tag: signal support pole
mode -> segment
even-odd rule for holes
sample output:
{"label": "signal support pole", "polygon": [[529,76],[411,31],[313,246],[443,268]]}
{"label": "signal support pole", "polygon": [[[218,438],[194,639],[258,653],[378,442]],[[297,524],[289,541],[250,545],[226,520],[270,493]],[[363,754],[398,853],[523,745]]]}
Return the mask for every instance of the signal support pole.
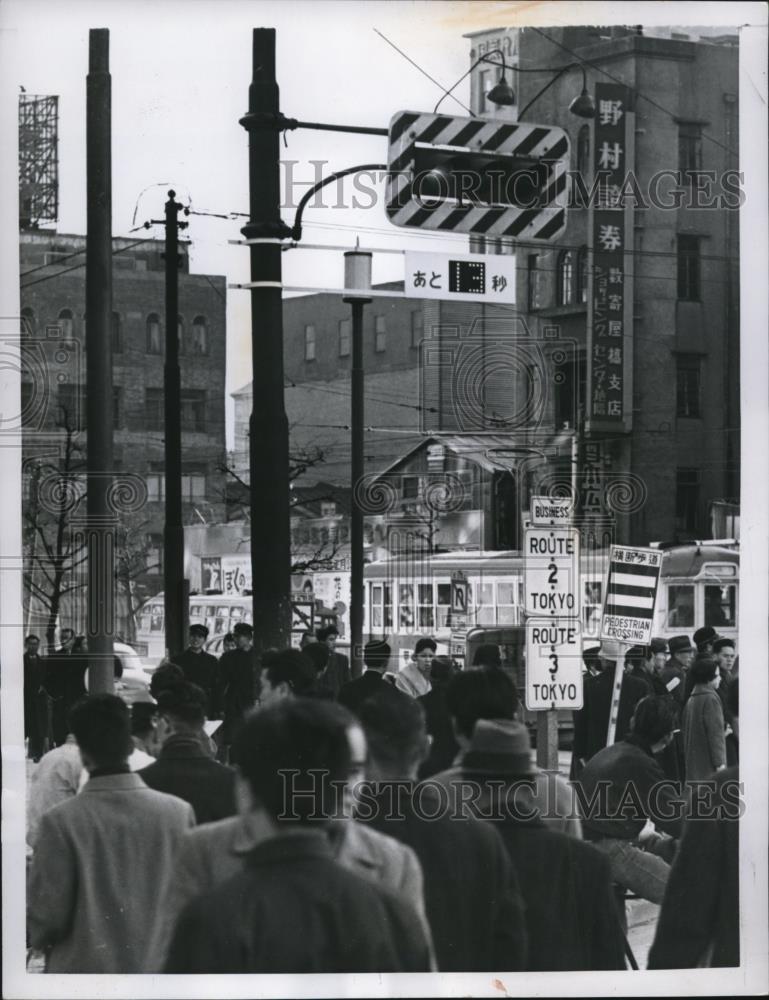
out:
{"label": "signal support pole", "polygon": [[269,647],[288,647],[291,629],[288,428],[284,402],[282,269],[280,240],[291,236],[280,216],[279,142],[283,121],[279,108],[279,93],[275,69],[275,29],[253,30],[253,66],[248,113],[239,121],[249,134],[250,221],[241,230],[246,239],[276,239],[274,243],[250,244],[253,407],[249,425],[251,554],[254,643],[257,653]]}
{"label": "signal support pole", "polygon": [[181,470],[181,389],[178,335],[178,232],[188,224],[178,221],[178,212],[181,207],[175,200],[175,192],[169,189],[165,211],[165,333],[164,401],[165,479],[164,590],[165,643],[172,655],[184,650],[187,629],[188,609],[184,576],[184,538],[182,512]]}
{"label": "signal support pole", "polygon": [[86,82],[87,224],[86,261],[86,324],[87,388],[86,415],[87,437],[87,509],[86,532],[87,558],[87,626],[89,689],[91,693],[114,692],[113,641],[115,606],[115,514],[111,501],[113,454],[111,323],[112,301],[111,165],[111,79],[109,71],[109,30],[92,28],[89,32],[89,69]]}
{"label": "signal support pole", "polygon": [[[364,557],[363,512],[361,502],[362,482],[364,471],[364,387],[363,352],[363,307],[373,300],[358,295],[342,300],[351,305],[352,316],[351,375],[351,552],[350,661],[352,677],[359,677],[362,671],[364,581],[363,576]],[[345,253],[345,288],[366,291],[371,289],[372,253],[356,250]]]}

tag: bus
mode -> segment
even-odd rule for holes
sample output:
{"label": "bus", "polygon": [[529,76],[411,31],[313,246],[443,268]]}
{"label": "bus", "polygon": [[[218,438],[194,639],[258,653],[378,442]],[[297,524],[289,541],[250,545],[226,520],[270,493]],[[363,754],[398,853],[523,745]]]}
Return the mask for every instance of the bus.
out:
{"label": "bus", "polygon": [[[397,660],[391,667],[397,671],[408,659],[418,636],[431,635],[439,645],[439,652],[457,654],[464,633],[475,629],[508,628],[524,625],[523,604],[524,567],[522,554],[508,551],[456,551],[405,559],[394,557],[367,564],[364,568],[364,635],[387,636]],[[681,634],[690,634],[703,625],[713,626],[720,635],[736,639],[738,624],[739,551],[735,542],[724,540],[716,542],[705,541],[669,547],[659,546],[664,556],[655,611],[653,635],[666,638]],[[580,586],[583,646],[597,645],[609,551],[584,552],[581,557]],[[451,623],[451,576],[461,573],[467,581],[467,607],[461,629]]]}
{"label": "bus", "polygon": [[[223,639],[239,622],[253,623],[251,595],[225,595],[220,593],[190,594],[189,601],[189,624],[205,624],[210,631],[205,648],[209,652],[217,656],[221,655]],[[137,614],[137,626],[136,645],[141,651],[142,658],[148,666],[157,666],[166,653],[165,639],[164,596],[161,591],[141,607]],[[337,622],[335,611],[321,606],[317,601],[312,616],[314,629]]]}

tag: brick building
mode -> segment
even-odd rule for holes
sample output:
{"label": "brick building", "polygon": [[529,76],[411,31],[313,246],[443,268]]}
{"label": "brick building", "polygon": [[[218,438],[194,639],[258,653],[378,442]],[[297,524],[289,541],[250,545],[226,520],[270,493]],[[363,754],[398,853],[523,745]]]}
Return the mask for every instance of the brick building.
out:
{"label": "brick building", "polygon": [[[114,471],[137,474],[146,480],[147,504],[123,520],[124,542],[130,552],[130,585],[135,605],[162,589],[162,549],[164,514],[163,366],[164,362],[164,261],[162,241],[113,239],[113,310],[112,324]],[[23,230],[20,235],[22,333],[25,363],[22,374],[23,435],[26,478],[29,482],[43,452],[61,455],[66,435],[60,423],[66,413],[77,450],[72,470],[76,475],[83,467],[87,437],[85,417],[85,237],[40,230]],[[225,442],[224,403],[226,334],[224,277],[190,274],[187,250],[182,245],[179,279],[179,333],[181,382],[183,519],[186,524],[223,520]],[[72,621],[79,628],[84,624],[83,592],[73,592],[62,610],[62,622]],[[126,599],[118,609],[119,631],[128,632]],[[25,497],[28,522],[31,496],[27,489]]]}

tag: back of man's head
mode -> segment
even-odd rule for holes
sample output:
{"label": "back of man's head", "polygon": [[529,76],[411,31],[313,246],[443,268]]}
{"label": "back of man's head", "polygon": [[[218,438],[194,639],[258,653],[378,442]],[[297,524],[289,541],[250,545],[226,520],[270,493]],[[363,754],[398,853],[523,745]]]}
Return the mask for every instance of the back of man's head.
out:
{"label": "back of man's head", "polygon": [[625,655],[625,665],[629,667],[643,666],[650,657],[651,653],[649,647],[641,645],[636,645],[629,648]]}
{"label": "back of man's head", "polygon": [[302,646],[301,653],[305,655],[311,662],[314,668],[316,676],[322,673],[327,667],[330,657],[330,652],[329,648],[325,642],[312,641]]}
{"label": "back of man's head", "polygon": [[157,705],[151,702],[135,702],[131,707],[130,713],[131,723],[131,735],[141,738],[145,738],[151,735],[155,727],[159,710]]}
{"label": "back of man's head", "polygon": [[480,719],[513,719],[519,705],[518,695],[514,683],[507,673],[500,669],[475,668],[462,672],[453,677],[447,686],[446,699],[447,706],[454,721],[457,733],[470,740],[476,722]]}
{"label": "back of man's head", "polygon": [[339,800],[338,783],[348,781],[352,756],[348,730],[357,723],[348,711],[336,703],[312,699],[282,699],[248,716],[233,745],[233,756],[256,801],[273,821],[308,823],[322,820],[330,814]]}
{"label": "back of man's head", "polygon": [[165,663],[157,668],[152,675],[150,682],[150,693],[157,702],[160,693],[164,688],[173,687],[186,680],[183,670],[178,665],[171,663]]}
{"label": "back of man's head", "polygon": [[124,765],[133,748],[131,737],[131,727],[128,707],[119,697],[109,694],[94,694],[81,699],[73,708],[70,716],[71,728],[82,754],[87,756],[92,767],[112,767]]}
{"label": "back of man's head", "polygon": [[369,669],[381,672],[385,672],[389,663],[392,651],[390,646],[386,641],[380,640],[371,640],[365,645],[363,656],[364,665]]}
{"label": "back of man's head", "polygon": [[169,719],[174,731],[190,731],[199,732],[204,725],[207,709],[207,697],[205,691],[198,686],[187,681],[183,681],[175,685],[162,689],[158,695],[158,711]]}
{"label": "back of man's head", "polygon": [[418,767],[426,754],[427,746],[425,717],[422,705],[415,699],[395,689],[383,695],[378,695],[366,700],[361,707],[358,714],[364,729],[370,759],[376,770],[393,779],[414,777]]}
{"label": "back of man's head", "polygon": [[675,724],[676,712],[674,704],[668,696],[647,696],[639,701],[636,705],[632,721],[631,728],[634,735],[649,745],[653,745],[672,733]]}
{"label": "back of man's head", "polygon": [[317,672],[311,659],[306,653],[307,647],[301,651],[290,647],[267,655],[263,659],[263,670],[273,688],[277,687],[281,684],[285,684],[295,696],[302,696],[309,691],[317,678]]}

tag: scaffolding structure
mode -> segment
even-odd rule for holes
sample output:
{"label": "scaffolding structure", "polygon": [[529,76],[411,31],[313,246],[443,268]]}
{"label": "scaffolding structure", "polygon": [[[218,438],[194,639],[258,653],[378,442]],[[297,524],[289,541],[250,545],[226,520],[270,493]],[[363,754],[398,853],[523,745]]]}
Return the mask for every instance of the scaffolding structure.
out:
{"label": "scaffolding structure", "polygon": [[22,93],[19,97],[19,219],[21,228],[37,228],[40,223],[55,222],[58,218],[58,96],[44,96]]}

